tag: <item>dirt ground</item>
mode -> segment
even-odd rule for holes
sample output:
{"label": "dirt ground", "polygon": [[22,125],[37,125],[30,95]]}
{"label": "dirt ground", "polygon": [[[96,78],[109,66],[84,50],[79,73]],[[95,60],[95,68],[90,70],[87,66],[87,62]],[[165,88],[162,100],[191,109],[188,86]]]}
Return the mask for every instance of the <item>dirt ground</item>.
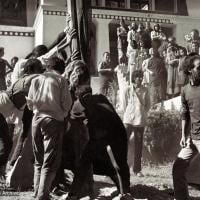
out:
{"label": "dirt ground", "polygon": [[[131,174],[131,192],[134,198],[138,199],[155,200],[173,200],[172,179],[171,172],[172,164],[168,164],[168,165],[156,167],[151,167],[147,166],[143,167],[143,171],[144,177],[137,177]],[[114,195],[116,188],[110,180],[109,178],[102,176],[94,176],[95,184],[94,183],[95,197],[96,200],[109,200],[113,199],[117,200],[119,198]],[[20,192],[12,191],[12,189],[6,189],[3,185],[1,182],[0,189],[0,200],[31,200],[32,191],[26,192]],[[196,189],[193,187],[189,187],[191,198],[193,200],[200,200],[200,190]],[[55,196],[51,199],[56,200],[61,197]],[[82,200],[88,199],[87,196],[86,198],[82,198]]]}

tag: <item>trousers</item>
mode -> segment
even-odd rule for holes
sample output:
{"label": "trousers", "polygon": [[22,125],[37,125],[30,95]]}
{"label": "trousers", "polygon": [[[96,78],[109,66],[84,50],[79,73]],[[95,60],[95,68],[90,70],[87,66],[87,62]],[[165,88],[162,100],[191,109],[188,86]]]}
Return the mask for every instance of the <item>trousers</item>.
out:
{"label": "trousers", "polygon": [[43,118],[34,115],[32,122],[32,133],[33,151],[35,160],[34,169],[34,192],[38,200],[46,200],[49,198],[49,194],[51,186],[56,174],[56,172],[60,165],[62,153],[62,144],[64,129],[64,122],[58,121],[52,118],[47,117]]}

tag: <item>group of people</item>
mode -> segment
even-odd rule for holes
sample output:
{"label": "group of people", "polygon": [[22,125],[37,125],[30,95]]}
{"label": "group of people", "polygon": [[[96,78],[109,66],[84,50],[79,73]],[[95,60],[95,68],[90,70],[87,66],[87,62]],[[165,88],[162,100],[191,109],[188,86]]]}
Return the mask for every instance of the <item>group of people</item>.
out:
{"label": "group of people", "polygon": [[[80,199],[83,191],[93,198],[93,173],[104,175],[108,175],[116,185],[120,194],[123,199],[133,199],[130,190],[130,174],[127,159],[127,139],[126,130],[122,121],[115,110],[113,106],[103,94],[92,95],[92,90],[89,84],[89,70],[87,65],[82,61],[78,51],[76,33],[73,29],[68,28],[63,31],[52,45],[48,48],[44,45],[40,45],[34,48],[32,52],[25,58],[20,58],[12,69],[11,82],[8,88],[3,88],[0,93],[0,124],[1,128],[0,135],[0,175],[4,176],[9,155],[11,156],[9,163],[11,166],[16,167],[18,160],[23,154],[23,149],[31,129],[32,147],[34,158],[34,191],[33,198],[40,200],[46,200],[50,199],[50,193],[62,184],[66,184],[64,169],[71,169],[74,174],[73,182],[71,183],[70,190],[66,199]],[[22,122],[23,126],[18,135],[18,139],[12,155],[10,155],[13,144],[11,131],[8,122],[16,123],[17,120]],[[8,65],[7,61],[2,59],[3,66]],[[84,189],[88,186],[87,190]]]}
{"label": "group of people", "polygon": [[[141,167],[143,136],[149,109],[155,104],[165,99],[166,91],[173,96],[181,93],[183,107],[182,112],[182,136],[181,143],[182,149],[173,167],[173,176],[175,195],[176,200],[185,200],[189,199],[185,175],[190,161],[195,154],[200,151],[199,121],[200,117],[199,105],[200,99],[199,95],[200,81],[200,56],[193,49],[188,56],[185,49],[177,45],[174,38],[168,38],[167,44],[165,34],[160,30],[160,26],[156,25],[152,31],[148,25],[145,30],[143,24],[132,23],[128,33],[122,19],[121,26],[117,29],[118,39],[119,64],[124,64],[128,57],[129,85],[124,94],[124,107],[122,119],[117,113],[114,107],[106,97],[110,83],[113,79],[114,71],[110,64],[110,57],[109,52],[104,52],[104,60],[99,66],[98,70],[101,77],[101,94],[93,95],[89,82],[89,69],[79,56],[76,44],[76,32],[71,29],[65,29],[51,46],[51,48],[41,45],[37,46],[27,58],[13,61],[14,63],[11,67],[8,62],[2,58],[4,54],[4,48],[0,48],[0,62],[2,81],[0,96],[0,175],[4,175],[5,170],[12,147],[12,136],[7,122],[9,118],[22,120],[23,128],[19,134],[17,144],[9,164],[13,166],[21,154],[30,128],[32,137],[32,149],[34,156],[34,192],[33,197],[38,200],[50,200],[50,193],[62,183],[65,184],[64,173],[65,168],[73,170],[74,178],[66,199],[77,199],[81,198],[83,190],[93,198],[92,177],[93,173],[109,176],[116,185],[122,199],[134,199],[130,192],[130,170],[138,176],[142,176]],[[6,66],[13,70],[10,86],[6,88],[5,82]],[[192,35],[187,37],[188,41],[194,40]],[[134,157],[131,147],[134,140]],[[70,49],[70,55],[66,54],[66,48]],[[187,129],[191,123],[191,135]],[[125,50],[123,45],[128,42]],[[131,155],[127,160],[129,150]],[[182,84],[177,84],[178,79]],[[151,56],[148,58],[148,51]]]}
{"label": "group of people", "polygon": [[[174,36],[167,38],[162,31],[160,25],[156,24],[152,30],[147,22],[146,29],[143,24],[134,22],[129,26],[129,32],[127,29],[123,19],[122,18],[120,25],[117,29],[118,41],[118,63],[117,70],[113,68],[109,51],[103,54],[103,60],[99,65],[98,70],[101,82],[100,92],[105,95],[108,95],[107,91],[109,90],[110,85],[115,78],[114,73],[121,68],[121,73],[126,75],[126,67],[128,74],[127,84],[123,87],[119,84],[119,91],[121,87],[124,92],[118,93],[124,97],[122,99],[120,96],[122,108],[122,118],[126,129],[128,140],[128,147],[130,154],[128,157],[129,168],[138,176],[144,176],[141,172],[141,164],[143,140],[143,136],[146,124],[146,121],[149,109],[154,107],[154,105],[165,100],[181,95],[182,103],[182,134],[181,145],[182,149],[173,167],[173,175],[175,194],[176,200],[186,200],[190,198],[187,189],[186,172],[188,168],[190,160],[199,152],[199,131],[198,127],[199,115],[198,105],[200,100],[198,96],[198,91],[200,84],[200,59],[199,55],[200,39],[198,30],[194,29],[185,38],[187,44],[186,48],[177,44]],[[191,122],[191,131],[190,129]]]}
{"label": "group of people", "polygon": [[[167,38],[166,34],[162,30],[160,25],[156,24],[152,30],[148,21],[145,27],[143,23],[132,22],[128,29],[123,19],[120,20],[120,25],[117,29],[117,34],[118,38],[117,42],[118,56],[118,63],[121,68],[127,68],[127,72],[129,77],[128,82],[130,85],[131,81],[132,72],[136,70],[141,70],[144,74],[143,85],[149,88],[151,106],[167,99],[179,96],[184,85],[188,84],[188,78],[183,71],[183,67],[187,55],[194,53],[199,54],[200,39],[198,30],[194,29],[189,33],[191,34],[184,36],[187,43],[186,47],[181,46],[176,43],[176,38],[172,36]],[[100,89],[101,93],[107,95],[110,85],[114,79],[114,67],[110,58],[109,52],[105,52],[103,55],[103,61],[99,65],[98,70],[101,81],[101,85]]]}

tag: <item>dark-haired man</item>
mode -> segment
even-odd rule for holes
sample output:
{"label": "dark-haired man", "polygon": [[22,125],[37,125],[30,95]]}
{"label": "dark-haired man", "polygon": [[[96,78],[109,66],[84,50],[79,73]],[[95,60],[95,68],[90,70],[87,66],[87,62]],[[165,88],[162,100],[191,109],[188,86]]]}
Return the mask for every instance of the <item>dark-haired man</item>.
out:
{"label": "dark-haired man", "polygon": [[64,61],[56,57],[52,57],[48,62],[47,71],[43,74],[34,79],[31,85],[28,96],[27,100],[27,104],[29,109],[33,110],[34,116],[32,122],[32,133],[33,149],[35,160],[34,188],[36,199],[41,200],[45,200],[49,198],[49,194],[52,182],[55,178],[56,172],[60,164],[62,152],[62,144],[64,129],[64,120],[68,113],[72,102],[67,82],[61,75],[64,71],[65,67]]}
{"label": "dark-haired man", "polygon": [[[173,166],[173,179],[175,195],[176,200],[189,200],[189,195],[187,186],[186,173],[190,162],[193,157],[198,153],[200,153],[200,95],[200,56],[194,56],[190,58],[190,63],[184,71],[189,75],[189,83],[184,87],[181,95],[182,105],[182,137],[180,143],[182,148]],[[191,129],[189,134],[188,129],[190,125],[191,122]]]}

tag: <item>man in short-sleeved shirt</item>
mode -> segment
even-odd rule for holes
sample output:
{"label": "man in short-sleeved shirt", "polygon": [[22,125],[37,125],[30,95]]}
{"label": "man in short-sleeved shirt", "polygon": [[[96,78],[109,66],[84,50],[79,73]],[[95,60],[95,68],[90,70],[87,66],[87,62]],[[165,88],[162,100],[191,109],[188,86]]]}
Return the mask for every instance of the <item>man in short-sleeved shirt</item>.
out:
{"label": "man in short-sleeved shirt", "polygon": [[[175,196],[176,200],[189,200],[189,195],[187,185],[186,177],[185,177],[187,169],[188,169],[190,160],[198,153],[200,153],[200,56],[195,56],[191,58],[191,63],[188,67],[187,72],[189,74],[190,82],[183,89],[181,97],[182,105],[182,136],[180,144],[182,148],[174,164],[173,169],[173,177]],[[189,128],[191,123],[190,134],[188,134],[188,126]]]}

